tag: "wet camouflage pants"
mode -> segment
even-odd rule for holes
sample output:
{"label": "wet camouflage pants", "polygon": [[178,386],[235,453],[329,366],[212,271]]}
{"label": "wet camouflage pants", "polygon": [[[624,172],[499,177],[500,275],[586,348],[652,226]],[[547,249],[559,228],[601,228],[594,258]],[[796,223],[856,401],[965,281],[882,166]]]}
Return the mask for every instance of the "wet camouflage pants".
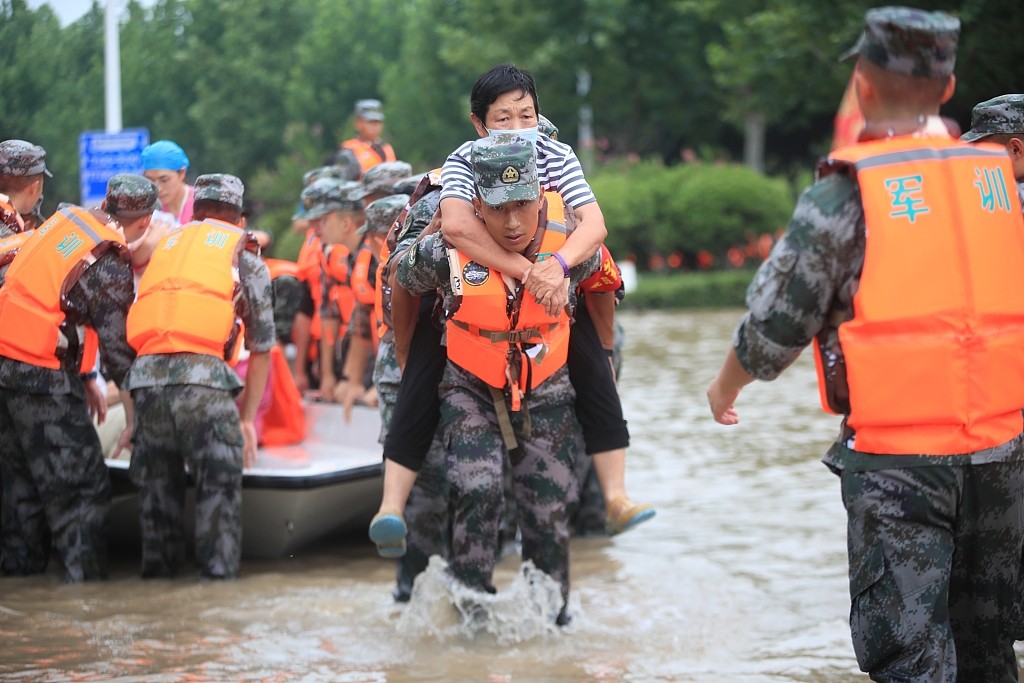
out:
{"label": "wet camouflage pants", "polygon": [[449,565],[454,577],[478,591],[491,589],[504,499],[503,474],[504,458],[509,457],[524,559],[531,560],[537,567],[561,583],[563,598],[569,597],[569,537],[568,508],[579,497],[574,466],[574,394],[564,367],[534,390],[528,402],[531,429],[528,438],[525,434],[525,411],[510,413],[519,444],[510,454],[505,448],[492,399],[485,384],[449,361],[439,390],[442,400],[442,428],[447,449],[446,463],[452,498],[452,555]]}
{"label": "wet camouflage pants", "polygon": [[105,528],[111,500],[111,487],[98,438],[81,395],[52,395],[23,393],[0,388],[0,478],[3,488],[1,512],[3,572],[10,575],[25,575],[45,572],[50,555],[51,537],[65,567],[67,580],[74,581],[98,579],[105,577],[107,556]]}
{"label": "wet camouflage pants", "polygon": [[1013,642],[1022,636],[1018,603],[1021,579],[1021,554],[1024,547],[1024,461],[959,467],[933,466],[865,472],[842,472],[842,498],[848,513],[848,548],[850,569],[851,631],[859,665],[876,681],[931,682],[975,681],[989,683],[1018,681]]}
{"label": "wet camouflage pants", "polygon": [[242,438],[237,408],[230,392],[197,385],[172,385],[132,390],[135,403],[136,422],[130,471],[132,480],[139,488],[140,525],[142,530],[142,576],[147,577],[175,576],[185,562],[184,513],[187,465],[196,487],[195,552],[200,574],[207,577],[232,578],[239,573],[241,553]]}

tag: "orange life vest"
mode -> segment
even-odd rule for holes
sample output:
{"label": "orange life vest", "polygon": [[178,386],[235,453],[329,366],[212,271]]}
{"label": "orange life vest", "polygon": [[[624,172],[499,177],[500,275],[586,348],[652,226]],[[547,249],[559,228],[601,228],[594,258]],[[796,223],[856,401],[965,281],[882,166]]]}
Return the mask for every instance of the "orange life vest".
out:
{"label": "orange life vest", "polygon": [[374,256],[370,244],[364,243],[357,252],[350,279],[351,287],[356,301],[367,306],[373,305],[375,296],[375,283],[370,278],[370,272],[373,265]]}
{"label": "orange life vest", "polygon": [[271,368],[269,385],[271,393],[270,406],[262,416],[258,429],[260,445],[268,446],[293,444],[301,442],[306,437],[307,425],[301,395],[294,381],[291,370],[280,347],[276,345],[270,350]]}
{"label": "orange life vest", "polygon": [[265,258],[263,262],[267,265],[270,277],[272,281],[280,277],[292,277],[298,279],[303,279],[303,275],[298,264],[296,262],[272,258]]}
{"label": "orange life vest", "polygon": [[342,147],[351,150],[355,155],[360,165],[362,174],[380,163],[397,161],[397,157],[391,145],[387,143],[380,143],[376,145],[358,138],[352,138],[342,143]]}
{"label": "orange life vest", "polygon": [[331,278],[328,295],[330,301],[336,305],[339,312],[341,324],[339,328],[338,336],[340,340],[346,333],[356,300],[350,282],[351,274],[349,266],[350,249],[342,244],[327,245],[324,254],[326,263],[325,268],[327,275]]}
{"label": "orange life vest", "polygon": [[297,259],[297,264],[302,276],[303,281],[307,284],[314,305],[310,328],[311,344],[311,358],[315,358],[317,342],[321,337],[321,321],[320,310],[323,298],[322,274],[324,267],[323,247],[319,238],[312,229],[308,229]]}
{"label": "orange life vest", "polygon": [[255,240],[241,228],[219,220],[207,219],[187,224],[159,241],[148,266],[139,283],[137,299],[129,311],[127,323],[128,341],[140,356],[188,352],[232,360],[239,340],[240,322],[236,315],[236,300],[240,291],[237,272],[239,254],[244,249],[258,250]]}
{"label": "orange life vest", "polygon": [[[1008,181],[1014,177],[1005,150],[994,145],[967,145],[949,138],[900,137],[843,148],[832,157],[854,165],[866,222],[865,262],[854,302],[854,318],[838,327],[851,400],[846,424],[855,431],[852,448],[864,453],[948,455],[973,452],[1007,442],[1021,433],[1024,402],[1024,300],[1011,278],[1024,271],[1024,229],[1019,202]],[[828,393],[819,352],[818,375],[826,410]]]}
{"label": "orange life vest", "polygon": [[34,231],[30,230],[10,235],[0,240],[0,268],[7,266],[11,263],[24,245],[28,238]]}
{"label": "orange life vest", "polygon": [[[72,325],[65,319],[64,298],[86,270],[111,248],[117,249],[127,261],[128,253],[123,235],[104,221],[110,218],[104,214],[94,213],[76,206],[68,206],[58,211],[40,226],[24,243],[9,268],[4,286],[0,290],[0,329],[8,332],[0,336],[0,355],[33,365],[53,369],[80,370],[86,353],[92,353],[85,361],[87,370],[94,366],[97,341],[94,330],[86,352],[86,334],[91,329],[84,325]],[[77,358],[66,358],[72,337],[76,339]]]}
{"label": "orange life vest", "polygon": [[[567,358],[570,320],[564,310],[551,317],[530,293],[522,291],[519,312],[511,318],[507,313],[507,288],[499,272],[472,261],[465,254],[453,249],[451,261],[453,293],[462,300],[447,326],[447,348],[449,360],[493,387],[500,389],[510,387],[512,391],[512,410],[518,410],[522,399],[564,365]],[[540,253],[553,253],[564,245],[566,238],[565,226],[548,221],[540,246]],[[540,352],[532,355],[524,349],[531,344],[540,345]]]}

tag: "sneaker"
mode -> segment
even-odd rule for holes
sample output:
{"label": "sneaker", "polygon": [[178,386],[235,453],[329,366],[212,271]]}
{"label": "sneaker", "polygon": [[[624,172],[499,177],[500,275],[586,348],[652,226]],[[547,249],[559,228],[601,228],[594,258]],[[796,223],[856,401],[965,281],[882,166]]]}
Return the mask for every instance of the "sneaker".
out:
{"label": "sneaker", "polygon": [[613,501],[608,511],[606,519],[606,530],[609,536],[617,535],[629,530],[655,516],[656,512],[652,506],[647,504],[635,504],[625,496],[621,496]]}
{"label": "sneaker", "polygon": [[398,558],[404,556],[407,548],[406,543],[407,529],[404,519],[400,514],[384,512],[379,512],[373,518],[369,527],[369,537],[377,546],[378,555],[385,558]]}

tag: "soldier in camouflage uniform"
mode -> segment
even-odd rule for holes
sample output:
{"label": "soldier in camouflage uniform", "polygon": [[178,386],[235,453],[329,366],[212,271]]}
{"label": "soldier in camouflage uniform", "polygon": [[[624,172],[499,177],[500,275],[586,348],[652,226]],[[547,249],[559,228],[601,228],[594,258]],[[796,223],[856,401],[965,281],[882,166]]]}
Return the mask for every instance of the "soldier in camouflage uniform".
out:
{"label": "soldier in camouflage uniform", "polygon": [[[346,416],[350,413],[351,408],[358,400],[373,407],[379,402],[373,383],[375,341],[379,328],[374,311],[376,299],[376,278],[379,262],[378,256],[386,236],[392,225],[409,200],[409,194],[392,194],[368,203],[365,210],[366,222],[356,232],[363,235],[363,241],[353,257],[352,287],[356,299],[347,330],[347,354],[343,375],[349,380],[335,392],[339,402],[344,406]],[[385,164],[381,164],[369,170],[364,179]],[[385,347],[382,353],[390,353]]]}
{"label": "soldier in camouflage uniform", "polygon": [[[126,316],[135,294],[128,252],[119,221],[129,226],[148,221],[157,206],[155,187],[141,176],[121,175],[110,179],[104,204],[111,214],[69,206],[60,210],[27,240],[7,274],[9,280],[0,291],[0,327],[8,336],[14,328],[26,337],[0,339],[0,454],[0,479],[4,485],[0,512],[2,568],[4,575],[24,575],[45,572],[50,555],[51,540],[63,563],[68,581],[103,579],[106,572],[106,525],[111,493],[101,445],[89,414],[85,384],[95,384],[95,373],[80,376],[85,326],[96,331],[106,374],[123,389],[125,375],[135,355],[125,339]],[[27,300],[36,312],[44,308],[64,312],[59,335],[66,343],[48,351],[43,343],[33,352],[40,360],[27,363],[22,344],[31,341],[23,314],[16,320],[19,303]],[[56,282],[49,288],[35,276],[45,271],[53,244],[64,258],[75,258],[75,250],[89,232],[97,233],[96,242],[64,282],[65,296]],[[98,224],[110,231],[105,236],[95,230]],[[53,353],[53,364],[42,358]]]}
{"label": "soldier in camouflage uniform", "polygon": [[962,135],[961,139],[967,142],[984,142],[1003,145],[1011,158],[1019,196],[1024,206],[1024,94],[1009,94],[999,96],[978,104],[972,110],[972,128]]}
{"label": "soldier in camouflage uniform", "polygon": [[[561,583],[563,598],[568,599],[569,583],[567,506],[577,498],[574,470],[574,394],[564,362],[546,379],[531,386],[519,410],[517,387],[498,390],[449,358],[439,391],[442,401],[441,426],[447,446],[446,465],[451,488],[452,528],[452,555],[449,568],[458,580],[474,589],[490,591],[503,504],[503,469],[506,456],[511,460],[513,484],[523,541],[523,556]],[[544,231],[537,231],[544,212],[537,176],[535,146],[515,135],[501,135],[475,142],[472,158],[478,197],[474,203],[496,239],[507,248],[535,256]],[[398,264],[397,281],[413,294],[429,294],[439,289],[449,316],[447,328],[459,323],[460,298],[452,275],[447,244],[438,232],[425,236]],[[525,294],[521,282],[509,279],[506,285],[506,315],[518,318],[521,298]],[[571,270],[570,279],[574,286],[594,272],[600,260],[596,255]],[[494,329],[508,329],[511,321],[497,310]],[[469,271],[490,272],[468,261],[461,279]],[[544,222],[546,231],[559,230],[560,225]],[[568,619],[563,610],[560,623]]]}
{"label": "soldier in camouflage uniform", "polygon": [[0,239],[25,230],[25,222],[21,215],[30,213],[42,197],[45,177],[52,177],[45,164],[46,153],[42,147],[23,140],[6,140],[0,143]]}
{"label": "soldier in camouflage uniform", "polygon": [[324,177],[316,180],[304,189],[301,196],[310,225],[322,244],[321,275],[322,294],[320,304],[321,337],[320,360],[320,395],[324,401],[335,401],[335,391],[344,380],[343,371],[346,354],[345,333],[352,313],[353,303],[350,282],[355,253],[362,241],[362,236],[355,231],[365,223],[360,183],[338,180],[332,177]]}
{"label": "soldier in camouflage uniform", "polygon": [[[962,197],[955,216],[931,214],[936,240],[976,242],[998,240],[992,259],[1024,259],[1018,235],[1024,228],[1011,205],[990,214],[991,225],[974,225],[958,216],[985,210],[983,202],[967,207],[980,193],[969,165],[937,167],[915,161],[923,156],[947,165],[969,157],[972,165],[1009,166],[1003,158],[954,142],[937,122],[939,106],[951,96],[959,20],[945,13],[888,7],[868,11],[863,35],[854,52],[859,58],[855,83],[867,123],[859,145],[837,151],[800,199],[786,233],[759,270],[746,296],[749,311],[739,324],[723,367],[706,392],[713,416],[722,425],[739,422],[734,404],[742,388],[756,379],[773,380],[813,341],[820,360],[819,376],[830,410],[844,415],[840,436],[822,459],[841,479],[842,499],[847,510],[852,637],[859,665],[876,681],[1018,681],[1013,642],[1024,635],[1015,603],[1021,587],[1021,551],[1024,540],[1024,451],[1018,398],[1011,388],[990,392],[990,379],[974,373],[979,393],[961,398],[986,416],[977,423],[1001,425],[992,438],[967,440],[975,425],[949,424],[925,414],[908,418],[906,411],[937,413],[952,396],[970,393],[946,362],[905,371],[936,343],[953,350],[962,338],[946,341],[914,331],[942,325],[932,313],[895,326],[890,337],[875,325],[874,338],[855,345],[857,332],[872,325],[863,308],[869,305],[914,306],[934,285],[934,257],[957,260],[966,252],[955,248],[922,262],[910,247],[883,252],[888,239],[914,239],[904,207],[924,209],[939,201],[929,190],[933,181]],[[889,175],[870,175],[887,163],[913,168],[924,180],[911,193],[926,203],[898,203]],[[1019,288],[1018,275],[994,262],[995,283],[972,271],[965,289],[1002,288],[1011,299]],[[971,358],[980,365],[997,362],[1009,376],[1018,376],[1022,363],[1011,356],[993,362],[988,343]],[[878,288],[892,279],[919,284],[920,291],[891,294]],[[882,356],[915,335],[919,341],[897,363]],[[860,421],[850,419],[881,406],[884,417]],[[938,431],[953,437],[939,447],[931,435]],[[868,372],[880,376],[865,385]],[[988,306],[980,296],[972,306]],[[983,448],[962,448],[965,441]]]}
{"label": "soldier in camouflage uniform", "polygon": [[[223,579],[236,578],[240,567],[242,526],[241,517],[243,467],[254,464],[256,453],[255,417],[269,371],[269,352],[275,343],[271,281],[251,233],[241,234],[233,260],[237,266],[235,313],[244,325],[245,344],[251,354],[245,387],[220,352],[231,346],[226,338],[209,343],[218,352],[168,351],[152,345],[154,339],[179,339],[177,329],[167,327],[158,316],[146,318],[145,298],[159,293],[168,261],[177,259],[176,245],[186,245],[189,255],[199,259],[202,245],[218,245],[217,238],[237,234],[244,188],[238,177],[214,173],[196,179],[194,212],[197,221],[162,239],[139,286],[139,299],[132,309],[128,329],[130,341],[140,349],[126,381],[134,400],[137,426],[130,471],[133,482],[138,485],[143,546],[141,571],[143,578],[175,576],[185,562],[184,509],[187,465],[196,485],[195,553],[201,577]],[[223,272],[210,277],[224,283]],[[241,390],[240,410],[234,399]]]}

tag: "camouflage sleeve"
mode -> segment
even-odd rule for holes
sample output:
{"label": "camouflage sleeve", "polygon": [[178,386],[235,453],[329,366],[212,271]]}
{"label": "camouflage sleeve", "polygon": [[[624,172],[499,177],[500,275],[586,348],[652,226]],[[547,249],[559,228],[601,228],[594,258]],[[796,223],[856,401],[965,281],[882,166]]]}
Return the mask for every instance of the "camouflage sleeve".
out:
{"label": "camouflage sleeve", "polygon": [[372,339],[371,327],[372,313],[373,308],[356,300],[352,313],[351,318],[348,324],[347,333],[362,339],[368,340]]}
{"label": "camouflage sleeve", "polygon": [[578,285],[592,276],[600,268],[602,260],[602,251],[599,249],[588,258],[570,269],[570,289],[575,290]]}
{"label": "camouflage sleeve", "polygon": [[801,196],[785,234],[776,244],[767,260],[762,264],[747,291],[748,312],[735,331],[733,342],[739,361],[746,371],[757,379],[772,380],[791,364],[822,329],[837,310],[849,309],[863,263],[864,249],[864,225],[863,212],[855,182],[845,175],[835,174],[818,181]]}
{"label": "camouflage sleeve", "polygon": [[307,294],[308,290],[304,290],[304,283],[296,277],[282,275],[272,281],[274,305],[274,319],[276,331],[279,340],[286,342],[290,340],[293,321],[296,314],[303,306],[303,301]]}
{"label": "camouflage sleeve", "polygon": [[440,233],[432,233],[413,245],[398,263],[396,275],[397,282],[410,293],[420,295],[435,291],[439,288],[450,288],[450,270],[445,241]]}
{"label": "camouflage sleeve", "polygon": [[399,244],[395,251],[399,251],[403,242],[407,245],[416,240],[419,236],[430,223],[439,206],[441,197],[440,191],[434,191],[425,195],[410,208],[397,238]]}
{"label": "camouflage sleeve", "polygon": [[276,331],[274,323],[273,300],[273,289],[267,266],[258,256],[248,251],[243,251],[240,255],[238,264],[241,293],[238,303],[238,313],[245,326],[245,343],[250,352],[257,353],[269,351],[276,342]]}
{"label": "camouflage sleeve", "polygon": [[111,249],[83,273],[76,286],[84,297],[89,322],[98,335],[100,352],[105,372],[120,388],[123,384],[124,378],[136,354],[126,340],[126,320],[128,311],[135,297],[134,281],[130,265],[122,260],[116,250]]}

